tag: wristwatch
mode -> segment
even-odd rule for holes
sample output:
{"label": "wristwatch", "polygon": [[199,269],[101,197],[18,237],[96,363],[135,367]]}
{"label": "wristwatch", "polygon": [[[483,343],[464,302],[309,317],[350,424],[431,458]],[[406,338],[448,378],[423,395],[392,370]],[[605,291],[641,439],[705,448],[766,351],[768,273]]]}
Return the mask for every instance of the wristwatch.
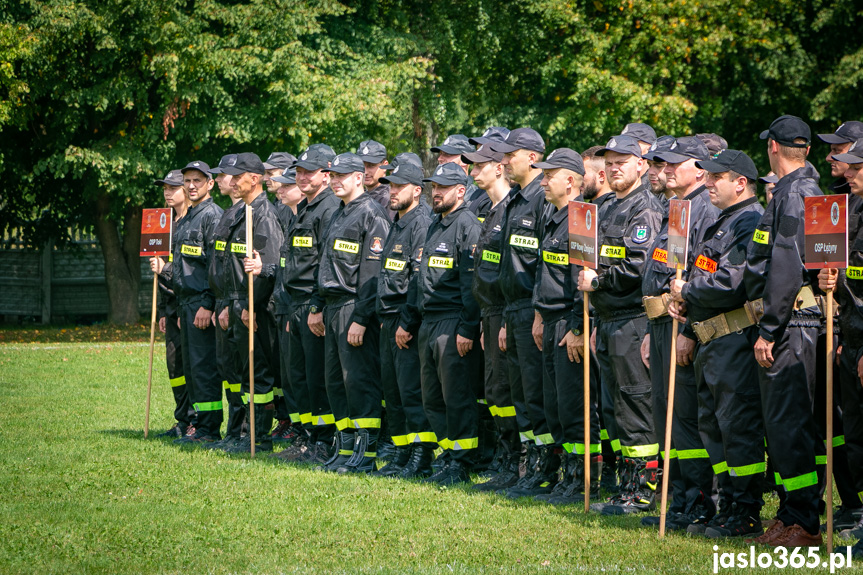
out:
{"label": "wristwatch", "polygon": [[576,336],[580,336],[582,333],[582,331],[578,328],[572,328],[571,330],[572,334]]}
{"label": "wristwatch", "polygon": [[309,313],[311,314],[315,314],[319,313],[319,311],[318,306],[314,305],[311,305],[309,309]]}
{"label": "wristwatch", "polygon": [[599,289],[600,286],[598,277],[594,277],[591,281],[591,287],[594,291]]}

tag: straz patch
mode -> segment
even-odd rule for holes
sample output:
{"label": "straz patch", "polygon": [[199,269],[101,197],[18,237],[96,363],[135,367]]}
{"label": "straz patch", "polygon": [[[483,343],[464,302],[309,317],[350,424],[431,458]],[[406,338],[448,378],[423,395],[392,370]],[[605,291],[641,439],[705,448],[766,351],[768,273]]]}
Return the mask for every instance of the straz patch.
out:
{"label": "straz patch", "polygon": [[494,263],[500,263],[501,255],[500,253],[487,250],[483,250],[482,256],[482,260]]}
{"label": "straz patch", "polygon": [[634,243],[638,244],[642,244],[649,240],[650,234],[648,226],[641,226],[641,225],[634,228],[631,239]]}
{"label": "straz patch", "polygon": [[600,257],[619,258],[625,258],[626,250],[625,246],[620,246],[602,245],[600,252]]}
{"label": "straz patch", "polygon": [[569,264],[569,257],[567,253],[561,253],[555,252],[543,251],[543,260],[548,263],[556,265],[560,265],[564,266]]}
{"label": "straz patch", "polygon": [[292,247],[298,247],[311,248],[313,244],[313,238],[306,236],[295,236],[292,241]]}
{"label": "straz patch", "polygon": [[226,247],[226,242],[221,240],[216,240],[214,246],[215,250],[220,251],[224,251]]}
{"label": "straz patch", "polygon": [[385,262],[385,269],[393,271],[400,271],[404,270],[407,262],[405,261],[391,258],[387,258]]}
{"label": "straz patch", "polygon": [[715,273],[717,269],[717,262],[713,260],[702,255],[700,255],[695,262],[695,266],[701,269],[710,273]]}
{"label": "straz patch", "polygon": [[355,254],[359,253],[360,245],[359,243],[351,242],[344,240],[336,239],[334,245],[334,250]]}
{"label": "straz patch", "polygon": [[199,246],[192,246],[183,244],[181,247],[181,252],[183,255],[194,256],[202,256],[202,248]]}
{"label": "straz patch", "polygon": [[371,245],[369,249],[373,254],[380,255],[383,251],[382,238],[378,237],[374,237]]}
{"label": "straz patch", "polygon": [[537,238],[533,237],[523,236],[514,234],[510,236],[510,245],[518,247],[523,247],[533,249],[538,249],[539,243]]}
{"label": "straz patch", "polygon": [[231,253],[245,254],[247,253],[246,246],[246,244],[242,243],[231,243]]}
{"label": "straz patch", "polygon": [[859,267],[849,266],[846,270],[846,277],[849,279],[859,280],[863,280],[863,267]]}
{"label": "straz patch", "polygon": [[453,267],[454,259],[449,257],[443,257],[433,256],[429,258],[428,267],[447,269],[452,269]]}
{"label": "straz patch", "polygon": [[753,237],[753,241],[760,244],[767,245],[769,240],[769,232],[762,230],[755,230]]}
{"label": "straz patch", "polygon": [[652,259],[661,263],[667,264],[668,251],[657,247],[654,251],[652,255]]}

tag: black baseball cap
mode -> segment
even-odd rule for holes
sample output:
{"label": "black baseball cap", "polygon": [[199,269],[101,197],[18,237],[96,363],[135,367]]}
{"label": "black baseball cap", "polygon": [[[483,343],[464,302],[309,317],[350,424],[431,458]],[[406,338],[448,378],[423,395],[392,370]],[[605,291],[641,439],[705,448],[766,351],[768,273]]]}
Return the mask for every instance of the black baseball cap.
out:
{"label": "black baseball cap", "polygon": [[703,141],[693,135],[676,139],[667,152],[659,152],[652,155],[658,160],[674,164],[684,162],[690,159],[701,160],[707,160],[711,155]]}
{"label": "black baseball cap", "polygon": [[405,163],[398,166],[388,175],[379,179],[380,182],[386,184],[393,184],[400,185],[409,183],[414,185],[421,186],[423,182],[423,170],[415,165],[409,163]]}
{"label": "black baseball cap", "polygon": [[382,144],[373,140],[367,140],[362,142],[361,142],[357,149],[356,154],[359,155],[363,162],[375,164],[386,161],[387,153],[386,147]]}
{"label": "black baseball cap", "polygon": [[183,174],[180,169],[172,170],[161,179],[154,180],[154,184],[158,185],[181,186],[184,184]]}
{"label": "black baseball cap", "polygon": [[506,138],[504,142],[492,142],[489,144],[494,151],[504,153],[509,153],[521,149],[525,149],[541,153],[545,153],[545,144],[543,139],[537,131],[529,127],[513,129]]}
{"label": "black baseball cap", "polygon": [[648,151],[643,154],[644,159],[655,162],[664,162],[665,160],[657,159],[657,155],[671,150],[671,146],[675,144],[676,140],[675,136],[665,135],[657,138],[651,145]]}
{"label": "black baseball cap", "polygon": [[630,123],[625,126],[620,135],[624,135],[633,137],[637,140],[649,144],[653,144],[657,138],[655,130],[647,124],[643,123]]}
{"label": "black baseball cap", "polygon": [[183,175],[188,171],[193,170],[197,170],[205,174],[208,179],[212,179],[211,170],[209,166],[205,163],[201,161],[192,161],[180,170]]}
{"label": "black baseball cap", "polygon": [[831,158],[839,162],[850,164],[857,164],[863,162],[863,137],[853,142],[847,152],[842,154],[832,155]]}
{"label": "black baseball cap", "polygon": [[620,135],[611,138],[608,142],[605,147],[596,152],[595,156],[603,156],[608,152],[613,152],[632,155],[642,159],[641,147],[638,140],[634,137],[627,135]]}
{"label": "black baseball cap", "polygon": [[770,174],[764,176],[757,179],[764,184],[775,184],[779,181],[779,177],[775,174]]}
{"label": "black baseball cap", "polygon": [[272,180],[283,184],[292,185],[296,184],[296,169],[292,168],[286,168],[281,175],[275,176],[272,179]]}
{"label": "black baseball cap", "polygon": [[569,148],[558,148],[552,152],[544,161],[532,165],[533,168],[542,170],[564,168],[582,175],[586,174],[582,158],[579,153]]}
{"label": "black baseball cap", "polygon": [[224,173],[222,168],[233,166],[236,162],[237,154],[227,154],[222,157],[217,167],[210,170],[210,174],[215,174]]}
{"label": "black baseball cap", "polygon": [[829,144],[840,144],[853,142],[863,137],[863,122],[855,121],[846,121],[832,134],[818,134],[817,137],[822,141]]}
{"label": "black baseball cap", "polygon": [[[783,115],[773,121],[768,129],[761,132],[760,139],[764,140],[769,138],[784,146],[790,147],[803,148],[808,147],[811,140],[811,130],[807,123],[800,118],[792,115]],[[802,138],[807,141],[803,144],[797,144],[793,141],[798,138]]]}
{"label": "black baseball cap", "polygon": [[753,182],[758,179],[758,174],[756,166],[752,160],[748,155],[741,151],[729,149],[725,149],[711,159],[696,161],[696,165],[699,169],[703,169],[710,173],[721,173],[729,171],[733,171],[744,176]]}
{"label": "black baseball cap", "polygon": [[484,145],[493,142],[504,142],[506,138],[510,133],[510,129],[503,127],[490,127],[485,130],[481,136],[472,138],[469,139],[469,143],[475,146]]}
{"label": "black baseball cap", "polygon": [[236,154],[236,161],[232,166],[228,166],[221,168],[223,173],[233,176],[240,175],[244,173],[251,173],[264,175],[266,170],[263,163],[257,154],[249,152]]}
{"label": "black baseball cap", "polygon": [[711,155],[715,155],[728,148],[728,143],[724,138],[714,133],[700,133],[695,136],[704,143]]}
{"label": "black baseball cap", "polygon": [[325,144],[313,144],[304,151],[292,166],[295,168],[299,167],[311,171],[327,168],[336,156],[334,150],[329,146]]}
{"label": "black baseball cap", "polygon": [[363,161],[357,154],[348,152],[337,155],[333,160],[331,166],[327,168],[323,168],[323,172],[333,172],[341,174],[347,174],[357,172],[365,172],[365,167]]}
{"label": "black baseball cap", "polygon": [[491,161],[498,162],[498,163],[502,161],[504,154],[500,152],[495,152],[490,146],[490,144],[482,144],[477,151],[465,154],[461,156],[463,162],[467,164],[483,163]]}
{"label": "black baseball cap", "polygon": [[392,170],[401,165],[410,164],[422,169],[423,167],[422,161],[417,154],[410,152],[398,153],[389,163],[381,166],[382,169],[387,170]]}
{"label": "black baseball cap", "polygon": [[468,138],[461,134],[454,134],[447,137],[444,142],[430,149],[432,152],[439,153],[444,153],[450,155],[459,155],[472,152],[475,148],[470,144]]}
{"label": "black baseball cap", "polygon": [[462,185],[467,185],[468,181],[467,175],[462,167],[452,162],[449,162],[438,166],[430,177],[423,179],[423,182],[430,182],[445,186]]}
{"label": "black baseball cap", "polygon": [[266,161],[263,162],[265,169],[269,170],[272,169],[285,169],[291,167],[296,160],[296,157],[289,153],[285,152],[274,152],[269,155]]}

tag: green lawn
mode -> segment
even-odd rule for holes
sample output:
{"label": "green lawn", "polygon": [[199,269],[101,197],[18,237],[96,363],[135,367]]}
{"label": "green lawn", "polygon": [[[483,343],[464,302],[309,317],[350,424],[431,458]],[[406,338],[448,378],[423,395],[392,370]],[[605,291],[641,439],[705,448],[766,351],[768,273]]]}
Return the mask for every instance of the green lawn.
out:
{"label": "green lawn", "polygon": [[[610,518],[541,504],[412,483],[362,477],[339,477],[262,458],[233,457],[214,452],[178,449],[169,442],[143,438],[144,402],[146,390],[147,346],[140,343],[0,344],[0,573],[252,573],[329,572],[420,573],[601,572],[712,572],[714,541],[673,534],[660,542],[656,531],[640,528],[638,517]],[[158,345],[150,429],[159,431],[171,425],[172,399]],[[720,550],[740,552],[749,548],[744,544],[721,542]]]}

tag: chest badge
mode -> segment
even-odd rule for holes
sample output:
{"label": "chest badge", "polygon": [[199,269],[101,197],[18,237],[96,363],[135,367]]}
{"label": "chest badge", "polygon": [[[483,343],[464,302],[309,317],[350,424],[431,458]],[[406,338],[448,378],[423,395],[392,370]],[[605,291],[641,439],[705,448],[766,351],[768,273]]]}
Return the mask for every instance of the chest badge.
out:
{"label": "chest badge", "polygon": [[438,253],[448,253],[448,247],[446,243],[442,242],[436,247],[435,252]]}

